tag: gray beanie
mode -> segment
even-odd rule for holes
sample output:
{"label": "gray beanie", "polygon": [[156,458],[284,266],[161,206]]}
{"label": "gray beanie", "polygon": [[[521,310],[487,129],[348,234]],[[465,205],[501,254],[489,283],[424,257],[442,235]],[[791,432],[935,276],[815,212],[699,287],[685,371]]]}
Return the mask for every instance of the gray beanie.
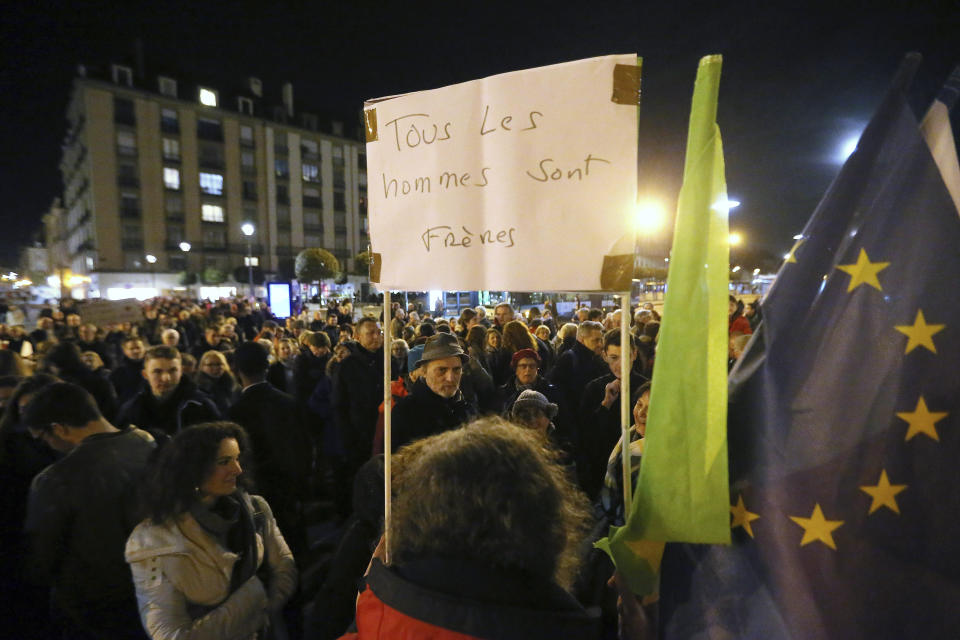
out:
{"label": "gray beanie", "polygon": [[511,414],[524,407],[537,408],[551,419],[557,416],[558,406],[551,402],[541,393],[532,389],[525,389],[518,397],[511,408]]}

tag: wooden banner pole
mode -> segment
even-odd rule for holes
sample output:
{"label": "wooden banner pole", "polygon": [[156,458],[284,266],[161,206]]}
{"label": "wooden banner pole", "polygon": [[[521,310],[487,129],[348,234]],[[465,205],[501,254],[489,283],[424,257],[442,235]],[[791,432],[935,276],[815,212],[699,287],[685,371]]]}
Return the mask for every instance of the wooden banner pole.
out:
{"label": "wooden banner pole", "polygon": [[384,394],[384,531],[385,564],[389,564],[390,558],[391,490],[392,480],[391,476],[392,444],[391,414],[392,410],[391,377],[391,344],[392,340],[391,323],[391,295],[389,290],[383,290],[383,344]]}
{"label": "wooden banner pole", "polygon": [[621,295],[621,318],[620,322],[621,346],[621,383],[620,398],[622,437],[621,455],[623,478],[624,516],[626,521],[630,514],[632,503],[631,460],[630,450],[631,402],[630,379],[632,363],[632,354],[629,329],[631,322],[631,291],[629,290]]}

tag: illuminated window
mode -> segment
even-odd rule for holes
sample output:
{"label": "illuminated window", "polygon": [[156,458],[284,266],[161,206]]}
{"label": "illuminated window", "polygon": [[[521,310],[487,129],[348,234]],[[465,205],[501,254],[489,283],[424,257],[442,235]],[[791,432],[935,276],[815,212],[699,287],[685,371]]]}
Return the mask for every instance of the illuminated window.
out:
{"label": "illuminated window", "polygon": [[253,144],[253,131],[251,126],[245,126],[241,125],[240,128],[240,140],[243,142]]}
{"label": "illuminated window", "polygon": [[244,256],[244,266],[259,266],[259,257],[255,256]]}
{"label": "illuminated window", "polygon": [[202,204],[202,220],[206,222],[224,222],[224,214],[223,207],[217,205],[207,204]]}
{"label": "illuminated window", "polygon": [[177,81],[168,77],[158,76],[159,92],[164,95],[176,98],[177,96]]}
{"label": "illuminated window", "polygon": [[304,181],[313,182],[320,182],[319,171],[319,166],[312,164],[302,164],[302,176]]}
{"label": "illuminated window", "polygon": [[174,109],[165,108],[161,110],[161,130],[168,133],[179,133],[178,112]]}
{"label": "illuminated window", "polygon": [[164,186],[168,189],[175,190],[179,190],[180,186],[180,173],[178,169],[174,168],[165,167],[163,171]]}
{"label": "illuminated window", "polygon": [[132,86],[132,71],[130,67],[118,65],[112,65],[112,77],[115,84],[128,86]]}
{"label": "illuminated window", "polygon": [[201,104],[211,107],[218,107],[218,94],[216,90],[201,87],[199,90],[199,100]]}
{"label": "illuminated window", "polygon": [[170,138],[163,138],[163,156],[165,160],[180,160],[180,153],[179,140]]}
{"label": "illuminated window", "polygon": [[275,172],[277,177],[288,177],[289,173],[289,169],[288,162],[286,158],[276,158],[275,161]]}
{"label": "illuminated window", "polygon": [[126,131],[117,131],[117,138],[118,152],[122,155],[136,155],[136,139],[134,134]]}
{"label": "illuminated window", "polygon": [[200,186],[201,192],[212,195],[222,195],[223,189],[223,176],[219,174],[201,172],[199,175]]}

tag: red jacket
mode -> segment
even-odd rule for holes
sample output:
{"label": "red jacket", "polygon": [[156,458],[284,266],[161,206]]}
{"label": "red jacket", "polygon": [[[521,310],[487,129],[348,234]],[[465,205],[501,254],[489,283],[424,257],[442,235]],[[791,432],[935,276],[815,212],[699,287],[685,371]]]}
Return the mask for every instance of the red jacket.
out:
{"label": "red jacket", "polygon": [[477,566],[465,560],[433,558],[405,565],[402,577],[399,571],[375,560],[367,577],[367,587],[358,598],[356,616],[357,631],[344,635],[340,640],[478,640],[484,639],[511,640],[591,640],[600,638],[599,613],[586,611],[567,593],[555,585],[536,584],[493,569]]}

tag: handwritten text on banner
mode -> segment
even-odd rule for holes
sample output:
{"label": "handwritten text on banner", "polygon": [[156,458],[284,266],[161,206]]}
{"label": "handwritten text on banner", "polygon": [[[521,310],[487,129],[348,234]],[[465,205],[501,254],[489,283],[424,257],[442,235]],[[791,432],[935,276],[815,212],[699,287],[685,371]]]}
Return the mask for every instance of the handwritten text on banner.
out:
{"label": "handwritten text on banner", "polygon": [[394,290],[599,290],[603,257],[630,235],[636,190],[637,142],[637,107],[611,102],[615,65],[636,65],[636,55],[615,55],[532,69],[367,103],[368,122],[376,122],[376,140],[367,144],[369,218],[372,249],[382,256],[380,287]]}

